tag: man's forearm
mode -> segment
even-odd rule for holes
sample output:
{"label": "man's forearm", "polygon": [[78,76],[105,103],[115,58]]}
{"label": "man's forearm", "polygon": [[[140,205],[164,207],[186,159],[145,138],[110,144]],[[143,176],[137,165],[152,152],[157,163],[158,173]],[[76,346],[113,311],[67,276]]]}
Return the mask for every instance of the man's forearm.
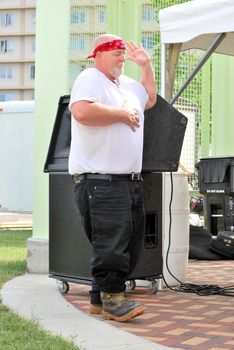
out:
{"label": "man's forearm", "polygon": [[85,125],[100,126],[109,125],[120,121],[121,117],[121,112],[120,108],[116,107],[112,107],[105,105],[101,103],[85,101],[80,101],[72,104],[71,110],[73,117],[82,124]]}
{"label": "man's forearm", "polygon": [[130,128],[134,131],[140,126],[138,117],[136,112],[132,109],[125,107],[120,107],[108,106],[104,104],[98,102],[82,101],[73,103],[71,107],[71,112],[74,118],[81,124],[87,126],[104,126],[109,125],[120,122],[127,124]]}
{"label": "man's forearm", "polygon": [[150,60],[141,66],[142,73],[141,82],[145,88],[149,96],[149,100],[146,106],[146,109],[153,107],[153,106],[156,102],[157,98],[157,91],[155,77],[152,64]]}

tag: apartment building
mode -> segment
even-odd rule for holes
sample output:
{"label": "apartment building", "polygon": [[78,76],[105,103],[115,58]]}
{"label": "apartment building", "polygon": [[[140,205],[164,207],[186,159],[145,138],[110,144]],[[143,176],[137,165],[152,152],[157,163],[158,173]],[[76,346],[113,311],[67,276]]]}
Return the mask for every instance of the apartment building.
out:
{"label": "apartment building", "polygon": [[36,0],[0,0],[0,101],[19,100],[29,100],[34,99],[35,58],[35,36],[36,14]]}
{"label": "apartment building", "polygon": [[[34,99],[35,58],[36,5],[36,0],[0,0],[0,101],[19,100],[27,100]],[[71,5],[70,18],[71,27],[70,30],[70,40],[69,49],[70,53],[69,76],[70,86],[79,72],[88,66],[92,65],[92,61],[86,61],[85,57],[92,51],[94,39],[96,35],[108,32],[108,6],[109,0],[70,0]],[[155,8],[150,0],[141,0],[142,4],[142,11],[141,15],[142,23],[142,45],[152,54],[154,47],[155,34],[158,30],[155,18]]]}

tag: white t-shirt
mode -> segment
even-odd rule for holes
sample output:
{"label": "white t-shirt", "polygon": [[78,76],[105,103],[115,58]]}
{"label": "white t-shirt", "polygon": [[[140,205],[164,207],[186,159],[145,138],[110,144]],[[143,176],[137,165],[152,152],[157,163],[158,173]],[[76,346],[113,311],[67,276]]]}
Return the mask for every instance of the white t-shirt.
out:
{"label": "white t-shirt", "polygon": [[83,100],[103,103],[110,106],[120,107],[127,103],[128,106],[135,109],[140,119],[140,126],[134,133],[129,126],[121,122],[105,126],[84,126],[72,117],[71,142],[69,161],[69,174],[80,173],[123,174],[127,174],[133,172],[141,172],[142,166],[143,142],[144,110],[149,97],[142,84],[124,75],[119,76],[119,84],[117,85],[106,77],[102,72],[95,68],[88,68],[81,73],[75,81],[71,92],[69,108],[75,102]]}

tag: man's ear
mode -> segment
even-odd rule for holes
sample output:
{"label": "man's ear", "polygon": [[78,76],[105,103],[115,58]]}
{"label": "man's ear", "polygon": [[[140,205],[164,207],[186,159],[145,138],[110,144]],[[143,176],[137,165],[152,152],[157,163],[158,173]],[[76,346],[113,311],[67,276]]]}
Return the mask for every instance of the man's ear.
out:
{"label": "man's ear", "polygon": [[102,54],[102,53],[103,52],[99,51],[96,53],[96,57],[94,58],[98,58],[103,55]]}

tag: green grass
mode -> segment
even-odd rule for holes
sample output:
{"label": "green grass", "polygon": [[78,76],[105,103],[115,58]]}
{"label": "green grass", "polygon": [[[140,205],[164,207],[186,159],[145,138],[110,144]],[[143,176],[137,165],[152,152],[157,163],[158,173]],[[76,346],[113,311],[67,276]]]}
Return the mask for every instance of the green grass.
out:
{"label": "green grass", "polygon": [[5,231],[0,231],[0,289],[4,283],[9,280],[16,276],[24,274],[26,270],[26,240],[32,235],[32,231],[29,230],[25,231],[18,231],[9,230]]}
{"label": "green grass", "polygon": [[[52,335],[48,332],[41,330],[36,321],[28,321],[14,314],[0,301],[0,349],[7,350],[80,350],[76,346],[62,339],[61,337]],[[31,230],[22,231],[5,230],[0,232],[0,289],[5,282],[26,272],[26,241],[32,234]]]}

